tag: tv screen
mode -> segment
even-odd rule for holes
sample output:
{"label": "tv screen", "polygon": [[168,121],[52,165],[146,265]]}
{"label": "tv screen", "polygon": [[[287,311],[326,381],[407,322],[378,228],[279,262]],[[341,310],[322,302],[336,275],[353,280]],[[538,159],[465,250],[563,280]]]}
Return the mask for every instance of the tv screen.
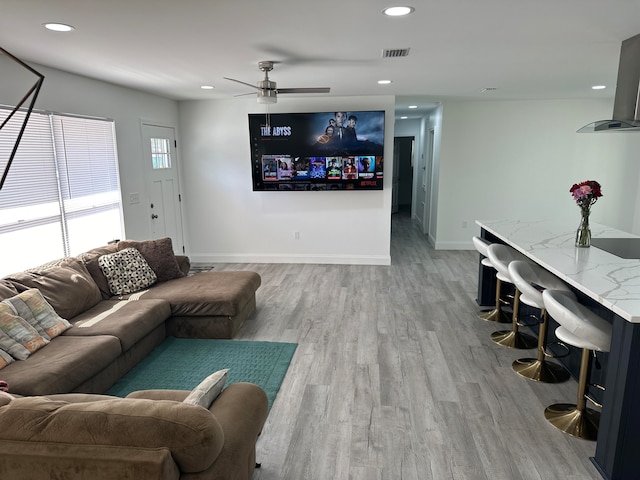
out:
{"label": "tv screen", "polygon": [[249,124],[252,158],[253,191],[383,190],[384,111],[354,111],[275,114],[249,114]]}

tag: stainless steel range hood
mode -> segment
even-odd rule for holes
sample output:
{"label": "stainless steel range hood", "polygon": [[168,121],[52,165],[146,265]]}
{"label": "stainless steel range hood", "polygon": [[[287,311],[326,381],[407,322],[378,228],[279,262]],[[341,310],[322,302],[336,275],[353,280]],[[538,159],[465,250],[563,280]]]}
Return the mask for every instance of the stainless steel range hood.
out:
{"label": "stainless steel range hood", "polygon": [[579,129],[579,133],[607,131],[640,131],[640,112],[639,108],[640,94],[640,34],[623,41],[621,47],[617,82],[612,120],[602,120],[591,123]]}

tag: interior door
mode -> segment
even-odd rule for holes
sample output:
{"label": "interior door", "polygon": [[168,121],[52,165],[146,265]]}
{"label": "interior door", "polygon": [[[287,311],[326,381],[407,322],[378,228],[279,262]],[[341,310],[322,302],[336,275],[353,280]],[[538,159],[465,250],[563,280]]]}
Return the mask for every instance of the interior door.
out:
{"label": "interior door", "polygon": [[175,132],[173,128],[142,123],[144,159],[149,196],[149,219],[152,238],[158,238],[171,237],[175,254],[184,254],[184,249],[181,207],[180,208],[181,197],[179,185],[178,158],[177,159]]}

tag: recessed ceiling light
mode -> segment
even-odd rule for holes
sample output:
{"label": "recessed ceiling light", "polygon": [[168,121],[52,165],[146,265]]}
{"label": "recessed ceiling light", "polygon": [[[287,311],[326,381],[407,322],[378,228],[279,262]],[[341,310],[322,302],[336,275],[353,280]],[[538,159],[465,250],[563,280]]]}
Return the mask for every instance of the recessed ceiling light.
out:
{"label": "recessed ceiling light", "polygon": [[390,80],[379,80],[377,83],[381,85],[386,85],[392,83],[392,81]]}
{"label": "recessed ceiling light", "polygon": [[594,90],[601,90],[606,88],[606,86],[602,85],[597,85],[590,87]]}
{"label": "recessed ceiling light", "polygon": [[75,30],[76,29],[72,26],[67,24],[57,23],[46,23],[42,25],[47,29],[52,31],[61,32],[70,32]]}
{"label": "recessed ceiling light", "polygon": [[211,85],[202,85],[200,88],[204,90],[208,90],[216,88],[215,87]]}
{"label": "recessed ceiling light", "polygon": [[406,6],[394,6],[383,9],[383,13],[388,16],[404,16],[412,13],[415,11],[414,7]]}
{"label": "recessed ceiling light", "polygon": [[417,105],[409,105],[408,108],[411,109],[416,109],[418,108]]}

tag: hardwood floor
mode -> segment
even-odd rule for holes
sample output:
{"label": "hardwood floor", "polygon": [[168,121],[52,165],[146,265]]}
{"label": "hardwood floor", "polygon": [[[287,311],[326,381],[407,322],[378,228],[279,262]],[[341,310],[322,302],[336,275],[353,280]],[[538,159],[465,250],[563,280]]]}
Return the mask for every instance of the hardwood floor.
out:
{"label": "hardwood floor", "polygon": [[511,370],[512,361],[535,352],[513,350],[493,344],[489,334],[501,328],[476,318],[477,255],[475,251],[434,251],[406,214],[392,217],[392,266],[273,264],[218,264],[215,269],[250,269],[261,273],[263,283],[257,294],[257,312],[244,324],[237,339],[295,342],[299,345],[258,444],[257,455],[263,467],[255,473],[254,480],[445,480],[449,479],[516,480],[584,480],[601,478],[588,458],[595,453],[595,444],[568,436],[545,422],[543,408],[555,402],[574,402],[578,386],[573,379],[563,384],[545,385],[523,379]]}

